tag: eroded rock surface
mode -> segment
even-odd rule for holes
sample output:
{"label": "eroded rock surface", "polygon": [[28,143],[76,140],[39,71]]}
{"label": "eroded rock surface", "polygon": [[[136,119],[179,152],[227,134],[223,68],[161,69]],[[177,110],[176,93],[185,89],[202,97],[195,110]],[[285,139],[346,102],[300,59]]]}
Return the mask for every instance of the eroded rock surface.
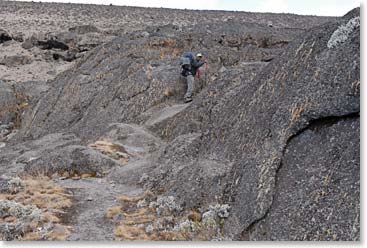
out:
{"label": "eroded rock surface", "polygon": [[[19,63],[23,67],[35,65],[35,53],[43,58],[41,62],[50,61],[69,66],[49,74],[51,80],[29,81],[23,85],[4,75],[7,83],[0,88],[0,93],[15,101],[16,106],[24,106],[15,113],[21,120],[18,131],[0,145],[0,172],[7,175],[43,173],[52,176],[66,172],[70,175],[92,174],[107,181],[102,187],[93,189],[96,195],[103,194],[112,182],[115,194],[128,191],[128,186],[139,192],[144,187],[174,198],[182,208],[193,209],[205,206],[227,206],[221,229],[226,239],[263,240],[359,240],[359,177],[360,45],[359,8],[340,18],[328,18],[288,15],[237,13],[192,11],[192,22],[184,18],[185,11],[104,6],[99,8],[87,5],[85,10],[97,10],[106,13],[117,10],[119,19],[128,10],[133,18],[122,32],[119,21],[108,27],[99,21],[94,25],[74,23],[60,32],[30,35],[22,42],[11,40],[0,45],[22,47],[24,56],[31,56],[33,63]],[[185,51],[202,52],[208,63],[201,69],[201,79],[196,79],[194,101],[188,104],[181,103],[186,86],[180,74],[179,57]],[[89,230],[80,211],[86,204],[80,201],[93,201],[92,196],[85,197],[79,192],[86,192],[86,185],[95,183],[96,177],[79,183],[67,178],[62,184],[81,188],[75,192],[79,210],[73,213],[78,217],[73,223],[80,230]],[[88,208],[88,213],[97,213],[99,219],[93,219],[92,223],[104,223],[101,209],[96,204]],[[94,228],[96,237],[110,239],[114,238]],[[6,73],[19,64],[16,59],[14,64],[2,65]],[[51,6],[63,6],[63,10],[69,10],[69,5],[35,4],[44,8]],[[16,97],[19,92],[27,95],[25,105]],[[77,235],[70,239],[93,239],[90,235]],[[5,11],[16,8],[17,4],[13,3],[6,6]],[[106,206],[110,207],[113,200],[106,196]],[[174,14],[177,18],[172,24],[166,23]],[[149,27],[160,14],[165,17]],[[11,20],[5,20],[0,25],[6,26]],[[14,119],[11,113],[7,113],[6,118]]]}

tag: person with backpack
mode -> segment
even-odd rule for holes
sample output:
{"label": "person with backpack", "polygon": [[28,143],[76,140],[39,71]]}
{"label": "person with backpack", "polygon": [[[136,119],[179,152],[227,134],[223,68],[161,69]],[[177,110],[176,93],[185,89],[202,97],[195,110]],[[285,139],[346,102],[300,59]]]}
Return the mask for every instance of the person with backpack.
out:
{"label": "person with backpack", "polygon": [[193,54],[191,52],[189,53],[185,53],[181,58],[181,62],[182,70],[181,75],[185,77],[186,78],[187,86],[187,90],[185,95],[184,98],[185,103],[191,102],[192,101],[192,97],[194,86],[194,78],[199,68],[203,65],[204,65],[205,61],[201,61],[202,59],[202,54],[200,53],[197,54],[196,59],[195,59]]}
{"label": "person with backpack", "polygon": [[196,59],[193,60],[191,65],[192,67],[192,73],[194,77],[195,77],[200,67],[204,65],[205,63],[205,61],[202,61],[202,55],[203,54],[199,53],[196,55]]}

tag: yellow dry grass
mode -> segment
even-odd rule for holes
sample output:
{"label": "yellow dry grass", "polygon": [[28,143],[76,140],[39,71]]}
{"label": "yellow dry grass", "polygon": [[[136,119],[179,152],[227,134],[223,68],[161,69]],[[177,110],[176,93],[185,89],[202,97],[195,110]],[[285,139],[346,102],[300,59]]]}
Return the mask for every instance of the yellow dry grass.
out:
{"label": "yellow dry grass", "polygon": [[143,197],[145,196],[133,197],[122,196],[118,198],[118,201],[122,203],[137,202],[145,198]]}
{"label": "yellow dry grass", "polygon": [[105,155],[106,155],[114,159],[119,161],[120,163],[124,165],[128,163],[129,159],[129,155],[125,148],[119,144],[115,144],[106,140],[99,140],[92,144],[87,145],[93,149],[99,151]]}
{"label": "yellow dry grass", "polygon": [[151,236],[151,240],[158,240],[169,241],[184,240],[179,237],[181,236],[175,233],[176,232],[168,231],[162,231],[164,232],[159,232],[154,234]]}
{"label": "yellow dry grass", "polygon": [[62,209],[71,207],[72,203],[70,199],[70,195],[65,193],[65,189],[58,186],[53,185],[48,178],[41,178],[37,179],[28,179],[24,180],[25,185],[24,190],[14,195],[5,195],[9,200],[13,200],[21,203],[25,205],[35,205],[39,208],[44,209]]}
{"label": "yellow dry grass", "polygon": [[119,201],[122,203],[127,203],[132,202],[134,203],[144,199],[145,198],[149,199],[149,198],[153,197],[153,193],[149,191],[145,191],[143,195],[135,197],[131,197],[123,196],[119,197],[118,200]]}
{"label": "yellow dry grass", "polygon": [[144,226],[139,226],[142,224],[149,224],[153,225],[159,221],[161,221],[163,217],[159,217],[154,210],[147,207],[136,208],[136,203],[139,201],[144,199],[149,202],[154,196],[152,192],[148,191],[143,194],[143,195],[135,197],[131,197],[123,196],[118,198],[118,199],[122,206],[116,206],[108,209],[107,213],[107,217],[112,219],[116,215],[118,214],[124,217],[124,218],[117,226],[114,231],[116,238],[120,240],[136,240],[140,241],[161,240],[186,240],[172,232],[159,232],[155,230],[151,233],[146,233]]}
{"label": "yellow dry grass", "polygon": [[94,175],[90,173],[83,173],[85,174],[81,174],[81,178],[83,179],[86,178],[90,178],[95,176],[95,173]]}
{"label": "yellow dry grass", "polygon": [[56,224],[52,231],[49,235],[49,240],[63,241],[64,240],[70,235],[70,227],[58,224]]}
{"label": "yellow dry grass", "polygon": [[291,112],[292,114],[291,120],[291,124],[289,125],[291,125],[296,122],[296,120],[300,117],[302,112],[303,112],[304,109],[303,106],[298,107],[300,108],[294,107]]}
{"label": "yellow dry grass", "polygon": [[196,211],[192,210],[190,211],[189,211],[188,215],[188,219],[193,221],[196,222],[201,221],[202,218],[200,213]]}
{"label": "yellow dry grass", "polygon": [[306,99],[305,102],[300,104],[300,106],[296,103],[291,110],[291,116],[290,125],[289,123],[288,129],[297,122],[297,121],[301,116],[304,111],[310,106],[308,99]]}
{"label": "yellow dry grass", "polygon": [[17,218],[13,216],[10,216],[3,219],[4,222],[8,222],[9,223],[10,222],[11,223],[16,221],[17,219]]}
{"label": "yellow dry grass", "polygon": [[114,232],[115,236],[122,240],[127,240],[134,241],[132,240],[146,241],[150,240],[148,236],[146,235],[144,230],[142,228],[129,226],[123,224],[118,226],[117,227]]}
{"label": "yellow dry grass", "polygon": [[129,220],[124,221],[124,224],[127,225],[133,225],[144,224],[149,223],[155,220],[155,216],[151,215],[141,215],[129,219]]}
{"label": "yellow dry grass", "polygon": [[[197,210],[192,209],[178,215],[175,213],[170,211],[158,214],[154,208],[144,207],[138,207],[137,202],[143,199],[148,203],[156,200],[156,195],[150,192],[146,192],[142,195],[137,197],[127,197],[125,196],[119,197],[119,201],[122,205],[110,208],[107,212],[107,217],[115,221],[116,225],[114,232],[116,239],[120,240],[141,241],[173,241],[196,240],[211,240],[212,238],[217,236],[217,226],[208,226],[202,223],[202,216]],[[191,220],[194,226],[195,230],[188,228],[184,228],[174,231],[173,226],[188,220]],[[121,217],[114,219],[113,217],[118,214]]]}
{"label": "yellow dry grass", "polygon": [[44,221],[46,222],[59,223],[60,221],[60,219],[56,216],[49,213],[45,213],[44,216]]}
{"label": "yellow dry grass", "polygon": [[39,233],[33,232],[29,232],[27,233],[26,233],[22,240],[25,241],[36,241],[41,239],[41,237]]}
{"label": "yellow dry grass", "polygon": [[58,176],[67,178],[76,179],[96,177],[97,174],[96,171],[94,171],[86,173],[80,173],[79,171],[73,170],[71,171],[60,171],[56,174],[58,174]]}
{"label": "yellow dry grass", "polygon": [[[24,226],[26,231],[21,239],[24,240],[38,240],[42,239],[53,240],[64,240],[70,233],[70,227],[62,225],[60,219],[61,215],[65,213],[64,210],[69,208],[72,206],[71,195],[66,193],[65,189],[55,185],[46,177],[41,177],[39,178],[25,178],[21,180],[23,185],[16,193],[6,194],[0,194],[0,200],[10,200],[21,204],[25,206],[30,205],[34,205],[42,211],[42,218],[38,221],[33,221],[29,223],[22,223]],[[46,223],[54,223],[54,228],[51,233],[41,237],[36,228],[42,227]],[[13,223],[20,220],[12,216],[10,217],[0,219],[0,222]]]}
{"label": "yellow dry grass", "polygon": [[139,209],[135,212],[131,214],[126,213],[122,213],[124,217],[129,218],[131,218],[143,216],[147,214],[148,210],[147,208],[142,208],[140,209]]}
{"label": "yellow dry grass", "polygon": [[173,90],[169,87],[167,87],[164,91],[164,96],[169,97],[174,95]]}

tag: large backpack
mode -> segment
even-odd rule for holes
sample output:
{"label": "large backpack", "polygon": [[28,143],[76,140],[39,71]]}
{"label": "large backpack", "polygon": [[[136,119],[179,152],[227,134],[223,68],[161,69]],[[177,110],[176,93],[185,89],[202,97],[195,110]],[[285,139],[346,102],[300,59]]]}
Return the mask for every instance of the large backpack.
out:
{"label": "large backpack", "polygon": [[191,65],[192,61],[193,61],[194,57],[193,53],[189,52],[187,52],[183,54],[180,58],[180,65],[182,66],[187,65]]}

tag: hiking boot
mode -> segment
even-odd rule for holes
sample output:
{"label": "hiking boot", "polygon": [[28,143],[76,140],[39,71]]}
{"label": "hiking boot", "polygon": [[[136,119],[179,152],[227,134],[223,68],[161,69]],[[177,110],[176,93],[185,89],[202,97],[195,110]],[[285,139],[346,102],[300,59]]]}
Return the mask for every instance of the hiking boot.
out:
{"label": "hiking boot", "polygon": [[184,99],[184,102],[187,103],[192,101],[192,98],[190,97],[188,97]]}

